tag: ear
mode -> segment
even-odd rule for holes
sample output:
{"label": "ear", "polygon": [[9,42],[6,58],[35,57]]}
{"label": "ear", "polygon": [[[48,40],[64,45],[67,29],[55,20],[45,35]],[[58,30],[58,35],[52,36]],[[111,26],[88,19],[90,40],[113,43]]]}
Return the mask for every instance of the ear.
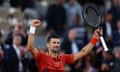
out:
{"label": "ear", "polygon": [[49,43],[46,43],[46,47],[49,48]]}

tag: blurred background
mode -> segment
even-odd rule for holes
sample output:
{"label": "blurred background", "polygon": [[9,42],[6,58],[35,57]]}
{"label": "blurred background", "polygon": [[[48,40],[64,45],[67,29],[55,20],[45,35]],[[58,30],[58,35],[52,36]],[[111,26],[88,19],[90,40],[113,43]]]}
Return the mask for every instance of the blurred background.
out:
{"label": "blurred background", "polygon": [[[39,19],[42,21],[42,25],[39,27],[37,29],[35,37],[35,47],[42,51],[42,52],[46,52],[47,49],[45,44],[46,42],[46,38],[50,35],[54,33],[58,34],[61,38],[61,53],[68,53],[66,54],[72,53],[76,53],[82,49],[82,47],[86,45],[90,40],[94,29],[86,24],[85,23],[82,16],[82,11],[85,4],[89,3],[93,3],[97,5],[100,9],[104,16],[103,27],[104,38],[106,42],[108,47],[110,50],[107,52],[105,52],[101,44],[102,43],[97,43],[97,44],[94,48],[93,52],[92,52],[88,55],[82,59],[78,60],[74,65],[66,65],[65,68],[65,72],[119,72],[120,70],[120,0],[0,0],[0,72],[17,72],[16,69],[19,69],[19,72],[38,72],[38,69],[36,64],[34,60],[29,52],[26,47],[29,29],[32,20],[35,19]],[[16,53],[11,49],[16,46],[14,45],[19,45],[20,47],[19,46],[20,53],[16,55]]]}

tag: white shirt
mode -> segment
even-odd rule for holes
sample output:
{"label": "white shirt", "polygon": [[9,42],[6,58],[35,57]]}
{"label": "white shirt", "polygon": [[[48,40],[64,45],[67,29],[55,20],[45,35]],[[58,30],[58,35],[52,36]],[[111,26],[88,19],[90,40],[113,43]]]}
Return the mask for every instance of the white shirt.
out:
{"label": "white shirt", "polygon": [[74,54],[79,52],[78,48],[75,42],[73,40],[72,45],[72,53]]}
{"label": "white shirt", "polygon": [[111,36],[112,32],[111,24],[108,22],[106,22],[106,30],[107,36]]}
{"label": "white shirt", "polygon": [[22,72],[23,70],[23,66],[21,61],[20,48],[18,48],[14,43],[13,45],[14,50],[15,49],[17,56],[19,60],[19,67],[18,65],[19,69],[19,72]]}

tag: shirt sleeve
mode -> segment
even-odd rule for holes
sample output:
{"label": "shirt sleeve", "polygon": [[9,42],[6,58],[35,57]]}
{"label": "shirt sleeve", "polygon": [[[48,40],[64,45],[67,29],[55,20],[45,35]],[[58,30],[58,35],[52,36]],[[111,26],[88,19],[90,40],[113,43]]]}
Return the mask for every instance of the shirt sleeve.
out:
{"label": "shirt sleeve", "polygon": [[34,59],[38,62],[42,59],[43,53],[39,51],[37,54],[36,58]]}
{"label": "shirt sleeve", "polygon": [[73,64],[74,62],[74,55],[72,54],[65,54],[64,57],[65,60],[65,64]]}

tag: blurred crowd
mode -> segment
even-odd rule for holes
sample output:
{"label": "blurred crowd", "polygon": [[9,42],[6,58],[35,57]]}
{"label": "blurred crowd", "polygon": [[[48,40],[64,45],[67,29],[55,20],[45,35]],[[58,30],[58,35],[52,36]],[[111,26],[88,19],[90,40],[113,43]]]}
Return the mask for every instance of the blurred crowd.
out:
{"label": "blurred crowd", "polygon": [[[104,16],[104,20],[102,25],[103,27],[103,35],[107,45],[109,49],[109,51],[105,52],[100,42],[94,47],[93,52],[92,52],[82,59],[76,61],[74,65],[66,65],[65,68],[65,72],[119,72],[120,70],[120,0],[0,0],[1,9],[2,8],[4,8],[8,13],[6,18],[7,24],[4,25],[9,25],[13,26],[13,28],[8,30],[8,31],[7,35],[4,35],[5,33],[4,29],[1,28],[3,24],[0,24],[0,72],[38,72],[38,70],[37,65],[35,61],[32,57],[27,48],[27,42],[29,26],[31,23],[32,19],[36,18],[41,20],[44,29],[42,31],[44,32],[43,36],[46,37],[54,33],[59,35],[60,37],[61,35],[61,53],[66,53],[68,54],[73,53],[73,54],[78,52],[79,51],[89,42],[92,35],[94,29],[92,28],[84,22],[82,15],[82,11],[85,4],[90,3],[92,3],[97,4]],[[17,9],[18,10],[24,14],[21,20],[17,20],[14,16],[15,12],[17,12]],[[46,48],[40,48],[38,47],[39,50],[43,52],[47,52]],[[2,18],[0,15],[0,23],[2,23]]]}

